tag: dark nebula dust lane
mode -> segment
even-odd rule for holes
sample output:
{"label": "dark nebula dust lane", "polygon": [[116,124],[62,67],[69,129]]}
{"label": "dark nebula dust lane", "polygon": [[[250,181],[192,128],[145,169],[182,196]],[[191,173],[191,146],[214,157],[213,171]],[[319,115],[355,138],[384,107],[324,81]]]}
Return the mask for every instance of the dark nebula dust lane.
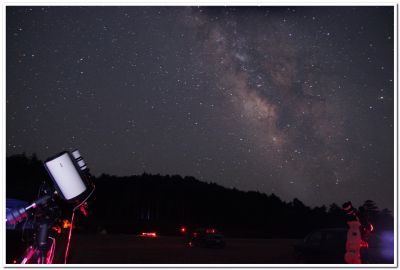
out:
{"label": "dark nebula dust lane", "polygon": [[198,179],[244,190],[255,190],[269,194],[273,193],[288,202],[296,198],[311,206],[352,201],[358,206],[368,199],[374,200],[379,207],[393,209],[394,197],[394,148],[393,144],[394,98],[394,7],[328,7],[143,7],[135,6],[113,7],[27,7],[19,6],[6,9],[6,80],[6,126],[7,154],[36,153],[42,159],[68,148],[79,148],[95,174],[106,173],[120,175],[150,173],[192,175]]}

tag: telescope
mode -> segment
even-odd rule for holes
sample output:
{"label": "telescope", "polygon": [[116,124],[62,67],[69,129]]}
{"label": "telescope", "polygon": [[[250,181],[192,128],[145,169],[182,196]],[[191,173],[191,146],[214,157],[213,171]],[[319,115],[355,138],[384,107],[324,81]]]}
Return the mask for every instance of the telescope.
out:
{"label": "telescope", "polygon": [[21,264],[34,263],[48,264],[53,262],[54,254],[56,243],[55,237],[49,236],[50,229],[61,214],[56,199],[56,195],[74,207],[72,213],[71,222],[64,260],[66,264],[68,255],[69,245],[71,238],[75,210],[82,206],[92,194],[94,190],[94,185],[91,180],[89,170],[79,151],[76,150],[72,152],[64,151],[59,154],[48,159],[44,162],[44,166],[53,182],[55,188],[39,188],[39,198],[29,205],[21,203],[17,208],[7,209],[6,220],[7,227],[14,228],[25,219],[24,230],[27,224],[36,232],[32,234],[32,243],[25,252],[20,262]]}
{"label": "telescope", "polygon": [[89,172],[85,162],[81,156],[79,151],[76,150],[71,153],[67,151],[62,152],[59,154],[46,160],[44,164],[47,171],[51,178],[58,193],[62,199],[68,202],[80,203],[84,198],[88,191],[90,191],[92,184],[89,177]]}

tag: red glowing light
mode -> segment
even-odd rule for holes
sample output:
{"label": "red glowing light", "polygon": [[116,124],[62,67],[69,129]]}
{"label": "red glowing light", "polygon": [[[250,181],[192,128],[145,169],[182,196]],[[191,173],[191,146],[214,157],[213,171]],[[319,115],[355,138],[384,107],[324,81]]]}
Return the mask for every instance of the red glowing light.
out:
{"label": "red glowing light", "polygon": [[197,237],[198,234],[196,233],[198,232],[194,232],[193,235],[195,237]]}
{"label": "red glowing light", "polygon": [[74,221],[74,217],[75,211],[73,211],[72,214],[71,221],[70,223],[66,220],[65,219],[63,223],[63,228],[65,228],[64,226],[66,223],[65,221],[70,224],[69,228],[69,231],[67,244],[65,253],[64,258],[64,265],[65,263],[66,265],[69,252],[69,248],[71,240],[72,231],[73,227],[72,225]]}
{"label": "red glowing light", "polygon": [[186,233],[186,227],[181,227],[180,231],[182,232],[180,233]]}
{"label": "red glowing light", "polygon": [[211,234],[213,234],[217,231],[214,229],[208,229],[207,228],[206,233]]}
{"label": "red glowing light", "polygon": [[361,241],[360,244],[360,248],[368,248],[369,247],[368,242],[364,241]]}
{"label": "red glowing light", "polygon": [[53,263],[55,247],[56,247],[56,240],[53,238],[51,238],[53,241],[51,246],[47,254],[46,259],[46,264],[51,264]]}
{"label": "red glowing light", "polygon": [[29,247],[29,250],[27,254],[21,262],[21,264],[26,264],[36,252],[36,250],[31,247]]}
{"label": "red glowing light", "polygon": [[16,264],[18,262],[15,260],[13,260],[13,264]]}
{"label": "red glowing light", "polygon": [[70,228],[72,223],[67,220],[63,220],[63,228],[66,229]]}
{"label": "red glowing light", "polygon": [[374,227],[371,223],[370,225],[370,231],[373,232],[374,231]]}
{"label": "red glowing light", "polygon": [[79,209],[80,209],[80,210],[86,218],[87,214],[87,204],[85,201],[85,203],[81,205]]}
{"label": "red glowing light", "polygon": [[141,235],[143,237],[157,237],[157,233],[155,232],[142,232]]}
{"label": "red glowing light", "polygon": [[60,234],[62,230],[61,227],[57,226],[53,226],[52,229],[58,233]]}

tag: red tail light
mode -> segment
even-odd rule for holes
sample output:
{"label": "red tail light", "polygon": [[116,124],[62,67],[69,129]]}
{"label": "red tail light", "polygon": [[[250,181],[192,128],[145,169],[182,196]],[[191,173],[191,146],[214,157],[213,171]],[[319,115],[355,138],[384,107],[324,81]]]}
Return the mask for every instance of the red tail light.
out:
{"label": "red tail light", "polygon": [[157,233],[155,232],[142,232],[141,236],[146,237],[157,237]]}

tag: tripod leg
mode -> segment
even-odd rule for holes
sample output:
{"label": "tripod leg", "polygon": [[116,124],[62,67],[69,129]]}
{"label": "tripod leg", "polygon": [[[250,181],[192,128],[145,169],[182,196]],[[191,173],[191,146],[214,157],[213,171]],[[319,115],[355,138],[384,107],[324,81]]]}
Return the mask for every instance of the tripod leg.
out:
{"label": "tripod leg", "polygon": [[35,249],[31,246],[30,246],[25,253],[25,255],[23,259],[21,260],[20,264],[25,264],[29,263],[31,259],[34,255],[38,253],[38,250]]}
{"label": "tripod leg", "polygon": [[46,262],[46,257],[47,251],[48,231],[49,227],[47,223],[43,223],[39,225],[39,229],[38,244],[38,248],[40,252],[40,262],[41,264],[45,264]]}

